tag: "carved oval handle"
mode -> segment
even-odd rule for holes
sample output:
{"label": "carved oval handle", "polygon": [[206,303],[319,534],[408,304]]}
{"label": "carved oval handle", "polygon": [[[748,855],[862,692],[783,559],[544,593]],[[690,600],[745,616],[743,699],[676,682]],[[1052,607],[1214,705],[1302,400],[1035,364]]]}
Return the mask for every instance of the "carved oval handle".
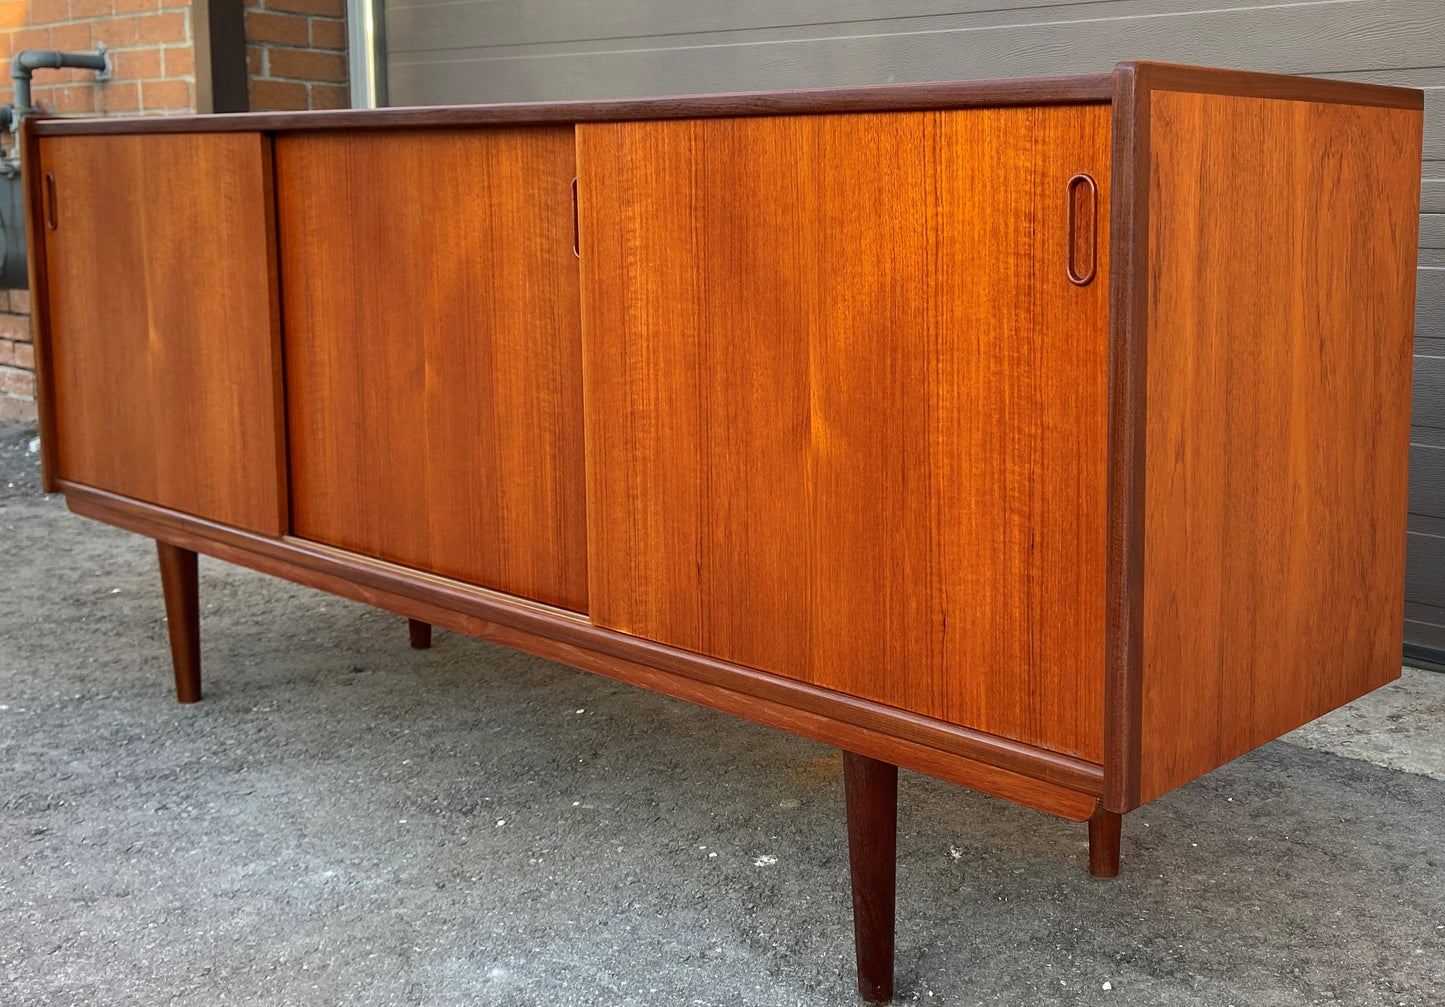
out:
{"label": "carved oval handle", "polygon": [[44,222],[47,229],[53,231],[57,229],[57,214],[56,185],[54,172],[46,172],[44,176]]}
{"label": "carved oval handle", "polygon": [[1083,286],[1092,282],[1097,270],[1097,219],[1098,189],[1094,178],[1086,173],[1079,173],[1070,178],[1067,188],[1069,212],[1067,277],[1074,284]]}

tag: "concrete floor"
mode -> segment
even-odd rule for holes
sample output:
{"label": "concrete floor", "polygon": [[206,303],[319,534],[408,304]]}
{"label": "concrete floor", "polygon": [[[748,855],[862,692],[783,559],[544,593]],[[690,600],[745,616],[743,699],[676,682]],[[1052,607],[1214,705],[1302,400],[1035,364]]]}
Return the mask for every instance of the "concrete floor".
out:
{"label": "concrete floor", "polygon": [[[823,1005],[855,1002],[839,758],[828,748],[441,631],[431,652],[410,652],[404,620],[216,562],[201,561],[206,701],[188,708],[173,703],[163,613],[151,542],[75,517],[38,492],[28,430],[0,426],[0,939],[0,1005],[334,1005]],[[1259,750],[1126,818],[1121,878],[1105,883],[1087,876],[1085,829],[908,772],[901,781],[898,960],[899,1000],[931,1004],[1292,1005],[1445,1004],[1445,675],[1414,673],[1350,713]]]}

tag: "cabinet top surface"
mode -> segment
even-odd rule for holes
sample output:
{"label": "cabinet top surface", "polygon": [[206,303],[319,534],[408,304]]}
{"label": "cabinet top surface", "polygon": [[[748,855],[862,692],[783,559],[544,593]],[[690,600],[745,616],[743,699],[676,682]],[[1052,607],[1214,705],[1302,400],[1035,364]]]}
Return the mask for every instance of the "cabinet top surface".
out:
{"label": "cabinet top surface", "polygon": [[1119,63],[1113,73],[968,81],[952,81],[780,91],[574,101],[279,112],[254,112],[166,117],[32,118],[25,127],[38,136],[161,133],[444,127],[772,115],[900,111],[996,106],[1098,103],[1114,102],[1140,88],[1213,92],[1285,99],[1423,108],[1423,92],[1414,89],[1140,61]]}

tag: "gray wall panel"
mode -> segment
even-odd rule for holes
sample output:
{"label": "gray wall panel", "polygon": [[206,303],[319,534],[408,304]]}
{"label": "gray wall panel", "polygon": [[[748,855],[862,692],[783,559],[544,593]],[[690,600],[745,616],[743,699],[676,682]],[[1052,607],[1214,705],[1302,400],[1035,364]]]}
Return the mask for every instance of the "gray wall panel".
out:
{"label": "gray wall panel", "polygon": [[1440,249],[1445,247],[1445,214],[1435,213],[1422,214],[1420,222],[1420,234],[1419,243],[1421,248]]}
{"label": "gray wall panel", "polygon": [[1417,273],[1417,289],[1415,333],[1417,339],[1445,339],[1445,269],[1435,268],[1421,268]]}
{"label": "gray wall panel", "polygon": [[1426,174],[1422,181],[1421,204],[1422,212],[1433,213],[1445,213],[1445,178],[1432,177],[1432,169],[1438,170],[1435,162],[1428,162],[1425,167]]}
{"label": "gray wall panel", "polygon": [[1407,535],[1406,596],[1408,600],[1445,598],[1445,537],[1412,532]]}
{"label": "gray wall panel", "polygon": [[1417,515],[1445,519],[1445,430],[1428,428],[1416,428],[1413,432],[1410,453],[1410,511]]}
{"label": "gray wall panel", "polygon": [[1445,357],[1420,355],[1415,356],[1413,377],[1414,383],[1412,422],[1415,427],[1445,429]]}
{"label": "gray wall panel", "polygon": [[[583,42],[542,39],[523,45],[430,49],[408,31],[403,18],[387,15],[389,90],[397,104],[619,96],[1109,70],[1118,59],[1133,56],[1284,72],[1376,70],[1387,50],[1394,65],[1419,67],[1444,64],[1445,8],[1436,0],[1341,0],[1248,7],[1179,10],[1192,5],[1140,1],[1128,4],[1094,4],[956,15],[957,26],[889,32],[879,22],[858,26],[815,25],[783,30],[785,37],[758,39],[749,31],[665,37],[597,39]],[[1132,15],[1101,16],[1098,8],[1126,6]]]}

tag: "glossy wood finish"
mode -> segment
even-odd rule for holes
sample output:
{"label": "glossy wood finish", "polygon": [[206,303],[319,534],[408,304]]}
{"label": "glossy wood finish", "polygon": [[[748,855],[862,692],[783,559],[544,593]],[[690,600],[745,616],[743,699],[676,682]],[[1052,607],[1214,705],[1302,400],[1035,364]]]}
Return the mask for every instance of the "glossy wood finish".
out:
{"label": "glossy wood finish", "polygon": [[447,128],[545,123],[566,124],[585,122],[853,112],[908,111],[981,107],[1070,104],[1108,102],[1112,92],[1112,77],[1106,74],[963,81],[944,81],[885,85],[576,101],[528,102],[356,110],[234,114],[201,116],[69,119],[46,120],[38,128],[42,135],[84,135],[243,130],[276,132],[328,130],[391,130],[413,128]]}
{"label": "glossy wood finish", "polygon": [[1068,179],[1090,172],[1108,205],[1108,107],[1065,107],[578,126],[591,535],[591,612],[597,624],[1098,763],[1102,761],[1105,519],[1107,220],[1098,220],[1099,280],[1081,288],[1068,281]]}
{"label": "glossy wood finish", "polygon": [[412,649],[423,650],[431,648],[432,639],[432,627],[430,623],[413,618],[408,620],[408,625],[410,645]]}
{"label": "glossy wood finish", "polygon": [[298,536],[575,610],[586,610],[586,532],[577,260],[573,251],[573,137],[566,127],[528,127],[456,132],[289,135],[276,139],[277,198],[282,254],[293,531]]}
{"label": "glossy wood finish", "polygon": [[1092,876],[1105,879],[1116,877],[1119,872],[1122,817],[1119,813],[1101,809],[1088,823],[1089,847],[1089,868]]}
{"label": "glossy wood finish", "polygon": [[45,256],[44,379],[54,476],[254,531],[279,535],[286,527],[280,381],[269,140],[253,132],[216,135],[81,137],[41,139],[38,170],[54,177],[56,226],[46,230],[31,254]]}
{"label": "glossy wood finish", "polygon": [[1076,821],[1085,821],[1096,811],[1103,781],[1100,767],[877,704],[598,628],[572,613],[292,538],[278,539],[251,534],[75,485],[62,485],[68,506],[75,513],[383,609],[584,669],[960,784]]}
{"label": "glossy wood finish", "polygon": [[176,690],[177,701],[184,704],[197,702],[202,699],[198,583],[198,560],[196,552],[157,539],[156,545],[166,613]]}
{"label": "glossy wood finish", "polygon": [[1158,81],[1149,92],[1148,287],[1140,799],[1147,801],[1398,676],[1400,668],[1411,361],[1421,117],[1417,110],[1187,93],[1162,89]]}
{"label": "glossy wood finish", "polygon": [[1139,67],[1123,63],[1116,69],[1113,119],[1109,331],[1109,407],[1105,654],[1105,808],[1121,813],[1138,806],[1141,720],[1144,483],[1143,479],[1147,286],[1142,261],[1147,251],[1148,143],[1147,88],[1141,81]]}
{"label": "glossy wood finish", "polygon": [[25,236],[27,252],[28,287],[31,299],[31,322],[35,372],[37,416],[40,441],[41,485],[44,492],[53,493],[59,490],[56,450],[58,436],[50,342],[49,278],[45,250],[46,229],[43,223],[45,199],[45,172],[41,170],[40,141],[35,129],[38,118],[27,117],[21,123],[17,140],[21,157],[25,207]]}
{"label": "glossy wood finish", "polygon": [[892,1000],[894,973],[897,818],[897,766],[846,751],[843,755],[848,841],[859,995],[868,1003],[887,1003]]}

